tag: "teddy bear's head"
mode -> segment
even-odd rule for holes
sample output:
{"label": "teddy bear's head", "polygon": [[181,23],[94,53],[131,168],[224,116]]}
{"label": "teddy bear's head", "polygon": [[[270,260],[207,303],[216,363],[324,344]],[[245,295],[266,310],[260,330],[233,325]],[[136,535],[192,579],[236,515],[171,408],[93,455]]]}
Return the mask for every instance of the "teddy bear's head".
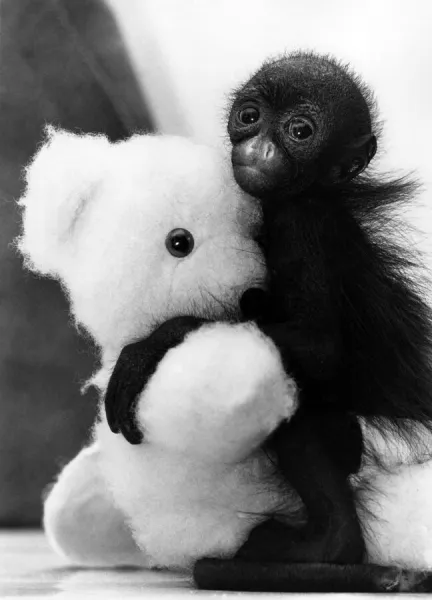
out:
{"label": "teddy bear's head", "polygon": [[179,314],[192,314],[217,318],[238,312],[238,298],[247,287],[262,283],[265,275],[263,259],[257,244],[251,239],[260,214],[252,199],[237,190],[224,159],[217,151],[183,138],[153,135],[137,135],[125,141],[114,143],[102,136],[80,135],[48,128],[47,138],[26,170],[26,192],[20,202],[23,212],[23,231],[18,243],[27,265],[35,272],[58,279],[68,292],[75,320],[87,329],[102,348],[114,351],[133,340],[145,336],[160,322]]}

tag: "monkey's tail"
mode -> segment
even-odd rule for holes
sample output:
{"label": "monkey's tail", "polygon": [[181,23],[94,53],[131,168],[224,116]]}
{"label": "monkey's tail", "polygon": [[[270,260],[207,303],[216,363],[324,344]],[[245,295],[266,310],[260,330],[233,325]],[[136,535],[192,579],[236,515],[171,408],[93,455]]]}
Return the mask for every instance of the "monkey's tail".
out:
{"label": "monkey's tail", "polygon": [[306,593],[432,593],[432,572],[413,570],[369,564],[351,565],[325,564],[314,564],[258,563],[236,559],[228,560],[207,558],[197,561],[193,574],[195,583],[199,589],[233,591]]}

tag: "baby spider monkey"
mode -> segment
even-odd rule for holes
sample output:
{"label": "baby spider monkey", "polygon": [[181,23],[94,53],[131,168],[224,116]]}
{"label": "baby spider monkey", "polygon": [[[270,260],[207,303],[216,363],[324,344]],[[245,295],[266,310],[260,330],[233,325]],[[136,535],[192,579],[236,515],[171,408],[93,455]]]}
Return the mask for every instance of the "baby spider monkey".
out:
{"label": "baby spider monkey", "polygon": [[[228,124],[234,177],[242,189],[262,201],[263,225],[260,237],[268,269],[268,291],[248,290],[242,298],[243,313],[255,321],[279,348],[287,372],[295,377],[301,391],[299,411],[289,423],[281,425],[268,442],[275,454],[281,474],[297,490],[307,510],[307,525],[293,529],[271,518],[254,529],[234,560],[202,559],[195,565],[194,576],[198,587],[214,589],[302,592],[415,592],[432,591],[432,574],[364,564],[365,546],[348,477],[359,470],[364,444],[358,418],[410,439],[410,419],[432,428],[432,315],[415,274],[416,258],[395,239],[396,210],[413,197],[417,184],[404,178],[389,180],[362,173],[376,153],[378,131],[372,94],[354,74],[330,57],[300,52],[264,64],[246,84],[234,93]],[[168,320],[147,339],[125,347],[113,372],[106,396],[107,419],[113,431],[121,431],[132,444],[141,442],[141,434],[134,424],[134,401],[168,349],[180,343],[188,332],[200,326],[203,320],[187,316]]]}
{"label": "baby spider monkey", "polygon": [[404,178],[391,181],[362,174],[376,153],[378,129],[372,95],[358,77],[332,58],[301,51],[266,63],[234,95],[228,122],[234,177],[241,188],[262,202],[263,226],[260,239],[268,269],[268,293],[249,289],[242,298],[243,312],[255,318],[262,329],[278,346],[286,369],[296,379],[300,389],[300,409],[291,421],[281,426],[269,442],[277,456],[280,471],[301,496],[309,516],[306,526],[296,530],[272,519],[256,527],[233,561],[206,559],[197,563],[194,574],[199,587],[237,590],[378,592],[391,591],[431,591],[432,575],[364,564],[365,547],[348,476],[359,470],[364,444],[358,419],[361,415],[368,422],[386,427],[409,439],[411,419],[430,427],[432,420],[432,314],[422,297],[413,269],[417,265],[411,253],[397,244],[389,225],[395,222],[395,209],[414,195],[416,184]]}

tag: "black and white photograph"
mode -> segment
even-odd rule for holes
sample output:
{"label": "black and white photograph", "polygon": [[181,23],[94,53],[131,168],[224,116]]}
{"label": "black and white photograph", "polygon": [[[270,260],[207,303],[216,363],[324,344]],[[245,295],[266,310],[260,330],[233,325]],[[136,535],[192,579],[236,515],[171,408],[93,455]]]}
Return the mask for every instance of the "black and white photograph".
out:
{"label": "black and white photograph", "polygon": [[247,600],[302,596],[432,594],[432,2],[425,0],[6,0],[0,0],[0,597],[69,600],[92,598],[177,600],[186,597]]}

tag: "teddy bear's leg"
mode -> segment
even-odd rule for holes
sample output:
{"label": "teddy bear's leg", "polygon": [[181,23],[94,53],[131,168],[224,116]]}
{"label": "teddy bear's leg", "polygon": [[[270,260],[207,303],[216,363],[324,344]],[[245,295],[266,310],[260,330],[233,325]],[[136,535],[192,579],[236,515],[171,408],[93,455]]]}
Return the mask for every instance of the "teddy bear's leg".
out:
{"label": "teddy bear's leg", "polygon": [[363,480],[367,485],[359,488],[358,495],[359,515],[364,525],[369,561],[383,565],[396,565],[406,568],[432,570],[432,511],[431,507],[432,489],[432,460],[422,464],[405,465],[388,471],[378,470],[375,475],[364,476]]}
{"label": "teddy bear's leg", "polygon": [[62,471],[58,479],[49,492],[44,503],[44,526],[48,539],[55,550],[70,562],[82,566],[93,567],[131,565],[145,566],[144,557],[137,547],[121,512],[116,507],[99,473],[98,462],[99,448],[95,444],[82,450]]}

